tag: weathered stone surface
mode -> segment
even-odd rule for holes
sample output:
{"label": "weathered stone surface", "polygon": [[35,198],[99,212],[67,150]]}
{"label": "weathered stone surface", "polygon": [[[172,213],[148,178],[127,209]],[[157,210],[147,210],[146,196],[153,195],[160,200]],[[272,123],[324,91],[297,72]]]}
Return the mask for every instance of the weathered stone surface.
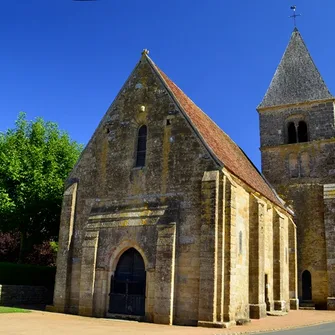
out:
{"label": "weathered stone surface", "polygon": [[70,251],[70,246],[72,241],[75,210],[77,191],[77,182],[68,187],[64,193],[61,217],[59,239],[59,249],[57,257],[57,269],[55,281],[54,302],[54,310],[58,312],[66,312],[66,302],[69,297],[69,283],[71,270]]}
{"label": "weathered stone surface", "polygon": [[[307,270],[311,275],[311,284],[312,300],[318,308],[327,308],[327,298],[335,295],[335,278],[333,265],[334,253],[334,227],[335,223],[334,214],[335,202],[333,198],[333,185],[335,181],[335,119],[334,98],[329,92],[314,64],[301,38],[299,32],[295,31],[270,87],[259,109],[262,161],[262,170],[265,176],[274,187],[279,195],[293,208],[297,227],[297,245],[294,247],[294,232],[290,230],[289,260],[290,264],[290,292],[291,306],[298,306],[295,301],[298,297],[293,295],[296,290],[296,284],[291,274],[297,270],[298,281],[299,301],[309,296],[303,292],[302,273]],[[307,125],[307,141],[289,144],[288,127],[290,123],[298,134],[301,120]],[[297,249],[298,263],[298,269],[294,269],[295,264],[293,247]],[[305,281],[305,293],[309,290],[309,283]],[[285,306],[279,302],[277,307]]]}
{"label": "weathered stone surface", "polygon": [[156,323],[166,324],[171,325],[173,322],[174,290],[175,276],[175,266],[176,226],[174,222],[169,225],[161,225],[157,227],[158,231],[156,255],[155,282],[154,319],[152,320]]}
{"label": "weathered stone surface", "polygon": [[327,308],[328,310],[332,310],[335,311],[335,297],[328,297],[327,300]]}
{"label": "weathered stone surface", "polygon": [[[258,286],[252,297],[260,307],[259,317],[265,316],[264,274],[267,273],[271,285],[275,280],[273,253],[273,211],[279,211],[288,227],[291,217],[257,171],[253,171],[276,201],[272,202],[236,177],[233,172],[220,165],[183,113],[175,98],[165,86],[163,81],[144,55],[102,120],[70,176],[64,198],[57,278],[55,292],[54,309],[72,313],[102,317],[109,316],[110,303],[117,300],[115,295],[110,295],[114,286],[120,258],[127,249],[134,248],[141,256],[145,269],[145,297],[143,318],[147,321],[167,324],[202,325],[221,327],[234,324],[236,319],[249,320],[249,289]],[[145,162],[144,166],[136,166],[138,131],[143,124],[147,126]],[[256,194],[263,209],[255,211],[249,209],[251,200]],[[250,247],[259,260],[255,262],[257,270],[251,270],[249,252]],[[279,290],[289,292],[288,276],[284,276]],[[269,306],[273,306],[273,288],[269,287]],[[119,293],[120,302],[129,298],[127,293]],[[280,248],[288,244],[288,233],[280,244]],[[250,233],[249,225],[255,226],[256,235]],[[129,284],[120,283],[129,289]]]}

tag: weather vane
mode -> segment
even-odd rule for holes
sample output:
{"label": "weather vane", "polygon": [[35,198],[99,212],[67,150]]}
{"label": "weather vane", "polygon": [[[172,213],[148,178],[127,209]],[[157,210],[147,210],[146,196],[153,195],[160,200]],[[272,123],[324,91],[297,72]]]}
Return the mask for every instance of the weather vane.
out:
{"label": "weather vane", "polygon": [[296,29],[296,18],[302,15],[300,14],[296,14],[296,6],[294,5],[289,8],[292,10],[293,10],[293,15],[289,16],[289,17],[294,19],[294,26]]}

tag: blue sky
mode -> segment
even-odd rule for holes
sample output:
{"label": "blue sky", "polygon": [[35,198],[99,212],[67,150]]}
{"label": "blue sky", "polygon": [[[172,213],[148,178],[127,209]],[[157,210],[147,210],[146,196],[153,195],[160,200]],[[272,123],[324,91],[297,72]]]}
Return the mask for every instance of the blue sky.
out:
{"label": "blue sky", "polygon": [[110,104],[139,59],[142,49],[147,48],[153,61],[235,141],[248,155],[256,165],[260,168],[258,115],[255,109],[264,95],[291,35],[294,23],[287,17],[291,15],[290,6],[295,4],[302,15],[298,20],[298,27],[317,65],[331,92],[335,93],[335,67],[332,63],[335,52],[333,18],[335,0],[206,0],[100,0],[93,2],[75,2],[71,0],[0,0],[0,132],[12,127],[19,112],[25,111],[29,120],[39,116],[58,123],[61,129],[67,130],[73,139],[86,144]]}

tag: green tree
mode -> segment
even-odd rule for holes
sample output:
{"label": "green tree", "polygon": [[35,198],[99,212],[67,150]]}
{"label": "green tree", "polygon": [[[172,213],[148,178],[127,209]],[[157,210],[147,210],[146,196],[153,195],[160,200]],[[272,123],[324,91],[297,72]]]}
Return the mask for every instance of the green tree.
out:
{"label": "green tree", "polygon": [[50,239],[57,240],[58,236],[59,225],[64,181],[76,162],[82,149],[81,145],[70,139],[67,133],[59,130],[57,123],[47,122],[40,118],[33,121],[27,121],[25,113],[20,113],[14,128],[0,134],[0,231],[5,232],[19,231],[21,236],[20,251],[20,261],[24,260],[24,255],[33,245]]}

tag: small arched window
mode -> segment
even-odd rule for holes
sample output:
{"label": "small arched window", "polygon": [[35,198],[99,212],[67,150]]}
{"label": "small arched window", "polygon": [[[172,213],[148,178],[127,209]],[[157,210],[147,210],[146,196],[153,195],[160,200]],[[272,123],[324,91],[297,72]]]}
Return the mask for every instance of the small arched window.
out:
{"label": "small arched window", "polygon": [[136,160],[136,167],[141,167],[145,166],[146,152],[147,132],[147,127],[148,126],[144,125],[140,127],[138,131],[137,145]]}
{"label": "small arched window", "polygon": [[308,142],[308,129],[307,124],[305,121],[301,120],[299,122],[299,118],[295,115],[295,120],[293,120],[287,123],[287,143],[290,144],[297,143]]}
{"label": "small arched window", "polygon": [[298,142],[297,141],[296,131],[295,124],[293,122],[289,122],[291,123],[288,123],[288,142],[289,144],[294,143]]}
{"label": "small arched window", "polygon": [[306,142],[308,141],[308,137],[307,126],[306,122],[302,121],[300,121],[298,125],[298,142]]}

